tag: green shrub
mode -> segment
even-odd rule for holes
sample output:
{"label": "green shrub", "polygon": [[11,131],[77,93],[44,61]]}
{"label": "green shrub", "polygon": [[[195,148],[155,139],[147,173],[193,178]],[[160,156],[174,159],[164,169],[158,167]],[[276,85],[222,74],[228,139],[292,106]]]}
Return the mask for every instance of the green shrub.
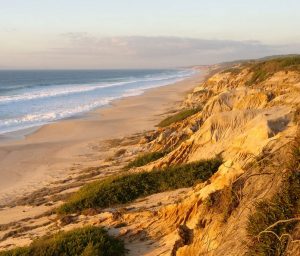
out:
{"label": "green shrub", "polygon": [[64,204],[58,210],[59,213],[67,213],[81,211],[87,208],[100,208],[109,207],[118,204],[122,204],[130,202],[140,197],[175,189],[193,186],[195,184],[200,181],[204,181],[211,177],[214,172],[216,172],[221,163],[220,159],[214,159],[210,160],[202,161],[181,165],[172,166],[165,169],[126,175],[113,178],[109,178],[102,181],[98,181],[85,185],[77,192]]}
{"label": "green shrub", "polygon": [[67,256],[82,255],[90,255],[113,256],[124,256],[126,251],[123,242],[114,238],[110,237],[107,233],[103,228],[95,227],[85,227],[76,229],[66,232],[60,232],[51,236],[43,237],[39,239],[34,241],[30,246],[21,248],[17,248],[9,251],[0,252],[0,256],[50,256],[63,255]]}
{"label": "green shrub", "polygon": [[246,83],[248,86],[265,81],[268,78],[275,73],[279,71],[294,71],[292,70],[300,71],[300,58],[299,54],[294,56],[282,57],[264,61],[256,63],[250,65],[250,71],[253,72],[252,76],[248,82]]}
{"label": "green shrub", "polygon": [[281,67],[285,68],[289,67],[287,68],[297,68],[299,67],[296,67],[300,65],[300,57],[298,54],[297,56],[293,56],[284,58],[281,59],[280,63]]}
{"label": "green shrub", "polygon": [[232,67],[234,68],[229,68],[222,71],[221,73],[229,73],[233,75],[238,75],[241,71],[241,69],[239,68]]}
{"label": "green shrub", "polygon": [[248,82],[247,80],[247,85],[253,85],[251,84],[262,82],[266,80],[271,74],[266,71],[262,69],[257,69],[259,70],[255,70],[250,80]]}
{"label": "green shrub", "polygon": [[[259,202],[256,206],[255,212],[249,216],[247,228],[248,235],[249,235],[253,242],[249,248],[247,255],[284,255],[285,250],[288,242],[288,236],[283,237],[281,241],[272,233],[260,233],[273,224],[280,220],[286,220],[294,218],[299,211],[300,207],[300,171],[293,171],[283,183],[281,191],[276,194],[273,198]],[[294,221],[288,221],[290,222],[280,223],[267,230],[273,232],[280,237],[283,233],[289,234],[295,226],[296,222]]]}
{"label": "green shrub", "polygon": [[161,158],[170,152],[166,151],[159,151],[157,152],[151,152],[143,154],[139,156],[135,159],[127,164],[124,168],[126,170],[130,169],[130,168],[143,166],[149,163],[157,160]]}
{"label": "green shrub", "polygon": [[174,115],[168,117],[161,121],[158,125],[158,127],[166,127],[172,124],[173,123],[181,121],[187,118],[188,117],[193,115],[199,112],[201,110],[198,108],[192,108],[190,109],[185,109]]}

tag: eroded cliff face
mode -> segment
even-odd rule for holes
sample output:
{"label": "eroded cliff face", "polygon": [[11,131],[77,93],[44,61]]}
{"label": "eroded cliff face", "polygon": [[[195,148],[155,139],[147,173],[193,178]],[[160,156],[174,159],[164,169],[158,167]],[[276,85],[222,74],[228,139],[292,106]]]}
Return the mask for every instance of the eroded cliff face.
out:
{"label": "eroded cliff face", "polygon": [[[282,69],[276,70],[255,79],[254,63],[249,64],[240,64],[230,69],[216,73],[194,89],[183,103],[182,108],[198,107],[199,112],[181,121],[149,133],[140,142],[139,151],[169,151],[166,156],[145,166],[129,170],[133,172],[146,171],[171,165],[187,163],[219,156],[224,162],[209,180],[194,187],[156,194],[136,201],[128,205],[83,215],[73,215],[67,224],[55,218],[55,225],[49,223],[38,231],[40,235],[60,229],[69,230],[75,227],[89,225],[104,226],[108,228],[110,233],[125,240],[130,255],[244,255],[251,244],[246,229],[248,217],[254,210],[255,203],[262,199],[272,197],[279,189],[286,170],[284,162],[288,161],[292,143],[298,134],[298,127],[300,99],[300,72],[296,69]],[[27,244],[30,239],[30,233],[26,233],[26,239],[19,238],[10,240],[11,243]],[[299,250],[292,247],[291,251]]]}
{"label": "eroded cliff face", "polygon": [[[284,159],[287,159],[289,144],[296,135],[297,129],[295,117],[300,101],[300,76],[298,71],[281,71],[270,74],[264,81],[246,85],[253,75],[249,67],[241,66],[238,73],[222,71],[210,77],[207,81],[195,88],[184,103],[185,106],[199,106],[203,109],[188,119],[161,130],[157,136],[148,146],[152,150],[159,150],[167,148],[174,148],[167,156],[142,168],[147,170],[168,165],[186,163],[217,156],[221,156],[224,162],[217,172],[210,180],[195,187],[187,194],[180,198],[180,202],[163,207],[157,211],[155,216],[151,216],[151,224],[148,219],[143,221],[147,233],[157,237],[155,231],[160,230],[160,244],[165,249],[165,253],[159,254],[162,250],[149,252],[149,255],[169,255],[172,250],[174,255],[241,255],[247,251],[247,239],[246,228],[247,218],[253,209],[254,203],[261,199],[270,197],[280,186],[281,179],[284,173]],[[192,238],[177,248],[174,240],[181,239],[177,232],[180,225],[186,226]],[[270,162],[262,167],[259,163],[262,159]],[[181,143],[179,138],[188,138]]]}

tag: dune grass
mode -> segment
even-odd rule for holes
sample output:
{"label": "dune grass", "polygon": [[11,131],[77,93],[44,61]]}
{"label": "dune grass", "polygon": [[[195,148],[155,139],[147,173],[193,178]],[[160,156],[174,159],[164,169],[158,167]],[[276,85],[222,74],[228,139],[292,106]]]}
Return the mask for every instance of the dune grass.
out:
{"label": "dune grass", "polygon": [[161,158],[170,152],[168,151],[159,151],[155,152],[151,152],[145,153],[136,157],[134,160],[128,163],[124,168],[125,170],[129,170],[130,168],[143,166],[147,164],[157,160]]}
{"label": "dune grass", "polygon": [[233,68],[228,68],[222,71],[221,73],[226,74],[224,73],[229,73],[233,75],[238,75],[241,71],[243,69],[236,67],[231,67]]}
{"label": "dune grass", "polygon": [[103,208],[121,204],[128,203],[138,198],[161,192],[192,186],[198,182],[207,180],[216,172],[221,163],[221,159],[214,159],[202,161],[187,164],[168,167],[164,169],[151,171],[151,172],[136,173],[112,178],[108,178],[102,181],[98,181],[85,185],[77,192],[64,204],[58,209],[58,213],[64,214],[81,211],[90,208]]}
{"label": "dune grass", "polygon": [[[298,148],[295,152],[295,158],[293,161],[293,167],[283,182],[280,191],[270,199],[258,202],[254,212],[249,216],[247,228],[247,232],[252,242],[249,247],[247,255],[275,255],[273,256],[285,255],[285,251],[291,234],[295,226],[300,221],[293,220],[298,216],[300,209],[300,173],[299,169],[300,165],[300,151]],[[282,237],[280,241],[276,236]],[[275,223],[277,224],[270,228],[269,227]],[[262,232],[268,229],[267,232]],[[279,221],[284,221],[282,222],[276,223]]]}
{"label": "dune grass", "polygon": [[294,56],[282,57],[264,61],[257,63],[251,65],[250,70],[251,71],[253,72],[252,76],[248,82],[246,83],[248,86],[265,81],[267,79],[275,73],[279,71],[300,71],[300,55],[296,55]]}
{"label": "dune grass", "polygon": [[182,121],[183,120],[190,116],[191,116],[199,112],[201,110],[198,108],[189,108],[191,109],[186,109],[182,110],[179,112],[173,115],[168,117],[161,121],[158,125],[158,127],[162,127],[160,128],[166,127],[176,122]]}
{"label": "dune grass", "polygon": [[109,256],[123,256],[126,252],[123,241],[110,237],[107,233],[107,231],[102,228],[96,227],[85,227],[76,229],[66,232],[62,232],[35,240],[30,246],[18,248],[12,250],[0,252],[0,256],[50,256],[63,255],[67,256],[80,255],[90,256],[94,255]]}

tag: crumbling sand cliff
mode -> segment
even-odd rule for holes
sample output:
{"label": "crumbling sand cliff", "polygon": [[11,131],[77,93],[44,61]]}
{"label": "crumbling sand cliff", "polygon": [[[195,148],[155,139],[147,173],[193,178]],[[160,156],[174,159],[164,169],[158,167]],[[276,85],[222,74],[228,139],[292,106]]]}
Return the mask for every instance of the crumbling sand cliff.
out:
{"label": "crumbling sand cliff", "polygon": [[[129,172],[149,171],[167,166],[187,163],[218,156],[222,158],[223,162],[218,171],[207,181],[192,187],[152,195],[129,204],[111,209],[90,211],[85,214],[71,214],[67,223],[51,212],[47,218],[50,222],[41,227],[37,226],[16,237],[7,236],[0,244],[4,248],[11,244],[28,244],[35,233],[40,235],[62,229],[68,230],[80,226],[89,225],[104,226],[108,228],[110,233],[125,240],[130,255],[246,255],[252,242],[247,229],[249,216],[255,212],[255,206],[258,201],[271,198],[279,191],[287,171],[290,158],[291,149],[299,135],[298,120],[300,101],[300,75],[298,66],[272,66],[268,62],[258,70],[265,70],[262,75],[257,74],[257,66],[262,65],[261,62],[241,63],[231,68],[217,72],[193,90],[182,104],[182,109],[191,108],[200,108],[197,113],[183,120],[147,133],[139,142],[126,148],[135,147],[136,151],[168,151],[165,156],[142,167],[132,168]],[[287,247],[287,254],[299,253],[297,243],[290,243]],[[299,234],[294,231],[290,234],[294,240],[299,239]],[[40,216],[35,222],[41,221],[44,216]]]}

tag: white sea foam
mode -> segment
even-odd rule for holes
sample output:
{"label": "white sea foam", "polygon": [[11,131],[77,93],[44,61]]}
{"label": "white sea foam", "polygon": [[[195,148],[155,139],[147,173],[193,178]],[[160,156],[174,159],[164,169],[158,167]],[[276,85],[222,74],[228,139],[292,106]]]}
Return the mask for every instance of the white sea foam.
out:
{"label": "white sea foam", "polygon": [[130,79],[127,81],[112,83],[108,83],[104,84],[102,83],[98,84],[76,85],[65,85],[53,86],[50,88],[42,88],[21,93],[13,95],[0,96],[0,104],[19,101],[23,101],[37,99],[52,97],[62,96],[81,93],[94,91],[94,90],[112,87],[119,87],[123,86],[127,84],[133,83],[154,82],[165,81],[169,79],[177,79],[186,77],[188,75],[186,72],[182,72],[174,76],[168,75],[161,76],[143,79]]}
{"label": "white sea foam", "polygon": [[78,85],[73,86],[67,85],[67,88],[61,88],[62,86],[51,87],[51,89],[44,89],[36,91],[28,92],[22,94],[7,96],[0,96],[0,103],[5,103],[18,101],[22,101],[36,99],[52,97],[61,96],[72,94],[87,92],[96,90],[97,89],[111,87],[120,86],[124,85],[130,82],[119,82],[121,83],[116,83],[108,85],[90,85],[76,86]]}
{"label": "white sea foam", "polygon": [[108,104],[114,99],[143,94],[144,90],[169,84],[183,79],[194,73],[191,71],[179,71],[171,74],[159,74],[148,75],[140,78],[132,77],[128,77],[122,81],[109,81],[91,84],[75,85],[70,84],[66,85],[31,87],[26,91],[22,89],[13,95],[4,95],[0,96],[0,134],[41,125],[49,123],[57,120],[74,116]]}
{"label": "white sea foam", "polygon": [[107,98],[92,102],[91,104],[80,105],[75,108],[69,108],[58,110],[54,112],[50,112],[36,113],[28,114],[15,118],[4,119],[0,120],[0,134],[2,133],[9,132],[30,127],[45,124],[57,120],[69,117],[78,114],[89,111],[97,107],[106,105],[113,100],[117,98],[110,97],[112,98]]}

